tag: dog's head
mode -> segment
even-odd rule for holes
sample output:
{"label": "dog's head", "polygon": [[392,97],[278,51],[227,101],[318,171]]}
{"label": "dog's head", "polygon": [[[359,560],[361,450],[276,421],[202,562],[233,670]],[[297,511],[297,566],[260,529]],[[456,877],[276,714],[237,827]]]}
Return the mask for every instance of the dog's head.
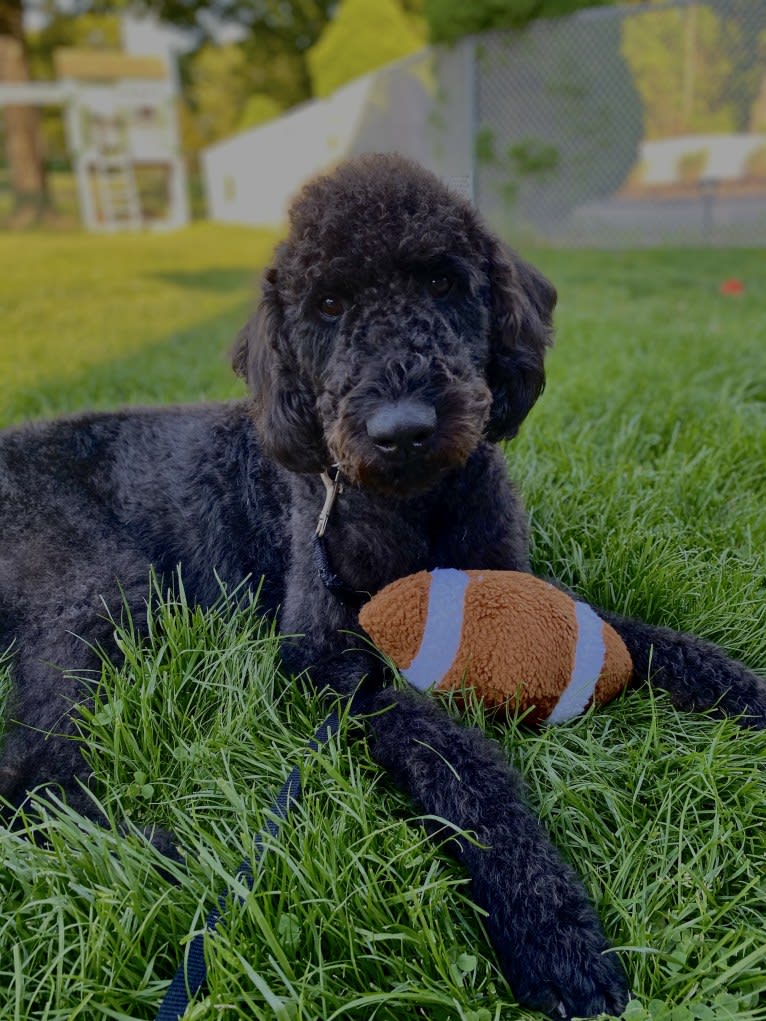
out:
{"label": "dog's head", "polygon": [[447,471],[462,464],[482,438],[512,438],[544,387],[544,354],[550,343],[555,290],[540,273],[511,253],[488,231],[471,205],[422,168],[399,157],[378,155],[353,160],[308,184],[291,207],[289,237],[279,247],[265,276],[260,306],[237,340],[233,356],[235,370],[246,378],[253,394],[255,422],[265,451],[291,470],[316,473],[338,462],[343,475],[353,483],[404,496],[428,489]]}

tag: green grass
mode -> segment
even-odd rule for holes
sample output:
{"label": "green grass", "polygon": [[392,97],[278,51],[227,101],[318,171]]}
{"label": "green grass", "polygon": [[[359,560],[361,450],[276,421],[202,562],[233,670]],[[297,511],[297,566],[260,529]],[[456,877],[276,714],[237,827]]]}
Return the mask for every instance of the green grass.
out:
{"label": "green grass", "polygon": [[[560,287],[558,346],[550,358],[549,388],[508,456],[532,513],[534,561],[602,605],[704,634],[763,672],[766,667],[766,311],[762,252],[585,253],[542,251],[536,259]],[[6,833],[0,839],[0,1019],[151,1018],[182,949],[252,846],[271,799],[325,713],[278,671],[274,636],[250,610],[225,602],[204,616],[178,599],[158,606],[147,643],[124,626],[125,668],[105,667],[101,697],[86,727],[100,798],[113,818],[173,828],[189,854],[173,886],[157,871],[158,857],[136,834],[128,841],[58,810],[39,825],[44,844]],[[638,690],[572,724],[540,732],[486,722],[476,706],[467,715],[491,732],[526,778],[531,804],[587,884],[628,972],[635,999],[625,1016],[632,1021],[766,1021],[766,734],[743,733],[733,724],[677,714],[665,700]],[[189,1014],[196,1018],[522,1020],[536,1016],[518,1008],[495,967],[461,871],[427,842],[408,803],[375,768],[353,722],[305,765],[305,799],[269,846],[252,895],[230,912],[210,950],[210,991]],[[261,233],[203,225],[174,236],[102,239],[76,236],[1,238],[3,329],[0,341],[1,417],[4,422],[91,406],[225,397],[242,391],[229,374],[225,353],[252,300],[252,271],[263,263],[272,239]],[[737,274],[748,287],[740,299],[719,296],[719,280]]]}
{"label": "green grass", "polygon": [[103,237],[83,234],[0,235],[2,330],[0,341],[0,423],[47,416],[85,407],[106,407],[129,403],[216,399],[242,393],[229,367],[228,351],[257,294],[257,274],[270,254],[275,237],[274,233],[199,224],[181,233]]}

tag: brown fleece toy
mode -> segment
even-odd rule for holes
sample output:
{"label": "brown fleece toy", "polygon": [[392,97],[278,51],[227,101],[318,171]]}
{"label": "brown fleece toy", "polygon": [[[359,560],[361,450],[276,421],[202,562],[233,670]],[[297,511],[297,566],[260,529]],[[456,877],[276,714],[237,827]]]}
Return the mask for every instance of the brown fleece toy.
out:
{"label": "brown fleece toy", "polygon": [[387,586],[363,607],[358,620],[374,642],[393,662],[416,689],[460,690],[466,685],[475,689],[488,706],[527,712],[526,721],[556,723],[573,718],[593,704],[605,704],[627,685],[632,675],[632,660],[619,635],[584,602],[576,601],[547,582],[521,572],[442,569],[407,576]]}

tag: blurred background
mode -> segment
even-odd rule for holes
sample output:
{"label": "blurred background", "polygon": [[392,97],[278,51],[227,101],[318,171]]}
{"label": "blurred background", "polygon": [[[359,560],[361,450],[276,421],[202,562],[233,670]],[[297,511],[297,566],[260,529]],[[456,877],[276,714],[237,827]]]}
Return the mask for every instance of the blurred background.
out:
{"label": "blurred background", "polygon": [[[557,358],[573,357],[573,328],[594,338],[611,311],[621,323],[614,344],[634,344],[641,322],[666,349],[673,334],[710,330],[717,360],[722,350],[714,331],[725,329],[734,372],[732,334],[756,340],[751,317],[762,318],[766,229],[766,0],[601,4],[587,9],[580,0],[171,0],[0,0],[0,425],[84,408],[227,398],[244,392],[229,368],[228,349],[257,298],[259,276],[284,228],[288,203],[305,179],[363,151],[397,150],[425,164],[476,202],[492,228],[548,273],[559,288],[558,346],[549,365],[555,382]],[[758,346],[747,362],[751,389],[763,375]],[[705,308],[701,326],[690,326],[690,312]]]}
{"label": "blurred background", "polygon": [[586,246],[761,244],[766,237],[766,0],[716,0],[587,6],[577,0],[321,0],[150,0],[132,5],[122,0],[0,0],[0,223],[4,229],[117,231],[179,228],[192,219],[275,227],[282,223],[289,198],[305,178],[352,154],[391,149],[410,155],[469,192],[497,230],[517,242]]}

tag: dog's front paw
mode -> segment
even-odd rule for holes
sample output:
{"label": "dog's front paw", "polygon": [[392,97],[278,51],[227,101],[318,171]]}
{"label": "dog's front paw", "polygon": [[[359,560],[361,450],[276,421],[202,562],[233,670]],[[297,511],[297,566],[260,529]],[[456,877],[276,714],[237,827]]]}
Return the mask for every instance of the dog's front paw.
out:
{"label": "dog's front paw", "polygon": [[552,932],[549,937],[521,951],[506,972],[515,995],[520,1003],[543,1012],[555,1019],[594,1018],[602,1015],[617,1016],[622,1012],[629,998],[625,975],[615,955],[604,950],[594,947],[590,939],[572,933]]}
{"label": "dog's front paw", "polygon": [[554,1019],[593,1018],[603,1014],[620,1015],[629,998],[627,982],[617,956],[610,951],[597,917],[576,877],[565,866],[560,872],[538,877],[523,888],[516,886],[501,905],[496,903],[490,911],[487,924],[504,972],[516,997],[521,1004],[544,1012]]}

